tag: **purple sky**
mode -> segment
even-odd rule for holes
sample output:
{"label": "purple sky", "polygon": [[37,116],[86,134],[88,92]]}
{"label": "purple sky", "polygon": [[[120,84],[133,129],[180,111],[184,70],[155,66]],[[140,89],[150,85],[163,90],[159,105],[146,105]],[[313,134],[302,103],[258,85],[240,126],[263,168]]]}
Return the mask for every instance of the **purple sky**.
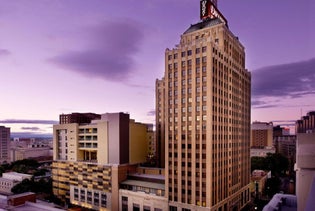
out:
{"label": "purple sky", "polygon": [[[60,113],[83,112],[103,113],[108,112],[128,112],[136,121],[154,123],[155,79],[163,77],[164,67],[164,52],[166,48],[172,48],[180,41],[180,36],[190,25],[199,21],[199,0],[127,0],[123,1],[105,0],[53,0],[0,0],[0,55],[1,83],[0,125],[10,126],[13,132],[52,133],[52,125],[58,118]],[[237,36],[246,48],[246,66],[252,73],[252,121],[277,121],[285,125],[287,121],[299,119],[301,114],[305,115],[308,110],[315,110],[315,4],[313,0],[267,0],[263,1],[243,0],[221,0],[218,7],[228,20],[231,31]]]}

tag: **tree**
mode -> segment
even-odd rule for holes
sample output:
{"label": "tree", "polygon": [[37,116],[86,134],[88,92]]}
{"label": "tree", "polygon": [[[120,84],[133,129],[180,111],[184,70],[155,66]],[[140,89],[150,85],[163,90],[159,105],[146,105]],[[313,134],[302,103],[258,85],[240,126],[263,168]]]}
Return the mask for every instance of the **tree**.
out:
{"label": "tree", "polygon": [[268,166],[268,170],[270,170],[273,174],[278,175],[284,175],[286,171],[287,171],[289,167],[289,163],[288,159],[284,156],[278,153],[273,154],[269,153],[268,152],[266,159],[266,163]]}
{"label": "tree", "polygon": [[279,175],[283,175],[288,170],[289,166],[289,162],[287,158],[282,155],[278,153],[273,153],[275,154],[268,153],[266,157],[252,157],[251,160],[251,170],[259,169],[263,170],[270,171],[273,173],[271,174]]}

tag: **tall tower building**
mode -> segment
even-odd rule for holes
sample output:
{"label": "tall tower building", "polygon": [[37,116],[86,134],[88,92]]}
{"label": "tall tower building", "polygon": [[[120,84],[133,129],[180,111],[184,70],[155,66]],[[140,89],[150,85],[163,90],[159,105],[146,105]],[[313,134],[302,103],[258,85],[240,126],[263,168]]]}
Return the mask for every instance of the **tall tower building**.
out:
{"label": "tall tower building", "polygon": [[250,198],[249,186],[250,182],[250,113],[251,75],[245,68],[245,52],[243,46],[235,35],[228,28],[227,21],[210,0],[201,0],[200,5],[200,22],[191,25],[181,36],[179,44],[172,49],[165,49],[165,76],[156,82],[157,98],[156,107],[157,143],[165,147],[165,188],[171,210],[239,210],[249,202]]}
{"label": "tall tower building", "polygon": [[7,162],[9,162],[9,152],[10,136],[10,128],[4,127],[5,126],[0,126],[0,163]]}

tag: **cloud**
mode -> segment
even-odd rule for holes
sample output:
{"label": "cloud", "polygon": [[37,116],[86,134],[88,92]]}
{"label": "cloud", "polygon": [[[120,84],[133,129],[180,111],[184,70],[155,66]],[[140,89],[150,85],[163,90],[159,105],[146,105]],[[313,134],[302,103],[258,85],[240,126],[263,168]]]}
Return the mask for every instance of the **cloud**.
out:
{"label": "cloud", "polygon": [[90,42],[88,47],[79,51],[70,50],[62,54],[49,59],[50,62],[60,67],[80,74],[89,77],[101,78],[110,81],[126,81],[134,70],[135,64],[134,55],[139,52],[142,41],[144,38],[144,30],[142,25],[129,19],[127,20],[117,20],[105,21],[96,27],[92,27],[84,30],[85,32],[88,31],[89,37],[88,39]]}
{"label": "cloud", "polygon": [[38,127],[21,127],[22,130],[26,130],[35,131],[43,131]]}
{"label": "cloud", "polygon": [[0,57],[7,56],[11,54],[11,52],[9,50],[5,49],[0,49]]}
{"label": "cloud", "polygon": [[152,110],[148,112],[147,111],[147,116],[155,116],[156,112],[154,109]]}
{"label": "cloud", "polygon": [[7,124],[59,124],[59,122],[58,121],[50,120],[31,120],[15,119],[8,119],[4,120],[0,120],[0,123]]}
{"label": "cloud", "polygon": [[315,94],[315,58],[309,60],[279,65],[264,67],[256,70],[252,72],[252,91],[253,97],[257,102],[257,98],[268,97],[280,97],[299,98],[307,95],[311,95]]}

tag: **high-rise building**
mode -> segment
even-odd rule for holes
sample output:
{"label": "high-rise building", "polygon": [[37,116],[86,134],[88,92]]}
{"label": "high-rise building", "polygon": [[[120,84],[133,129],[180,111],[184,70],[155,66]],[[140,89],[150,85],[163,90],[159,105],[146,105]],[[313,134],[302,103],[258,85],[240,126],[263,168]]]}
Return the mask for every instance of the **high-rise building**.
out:
{"label": "high-rise building", "polygon": [[7,162],[9,162],[9,154],[10,136],[10,128],[2,126],[0,126],[0,163]]}
{"label": "high-rise building", "polygon": [[273,147],[273,123],[271,122],[253,122],[251,125],[251,147],[256,148],[262,148],[269,147]]}
{"label": "high-rise building", "polygon": [[296,133],[303,133],[314,132],[315,130],[315,111],[310,111],[312,112],[308,112],[306,116],[301,117],[301,119],[296,121]]}
{"label": "high-rise building", "polygon": [[314,202],[315,194],[315,162],[314,164],[315,156],[315,112],[314,111],[307,113],[307,115],[302,117],[301,120],[297,120],[296,125],[297,138],[296,143],[297,143],[296,150],[296,163],[295,167],[296,173],[296,193],[297,197],[298,211],[307,210],[314,210],[315,206],[315,200]]}
{"label": "high-rise building", "polygon": [[[201,21],[191,25],[181,36],[180,42],[172,49],[165,49],[165,74],[162,79],[156,81],[156,126],[157,142],[161,166],[165,163],[165,185],[166,196],[169,201],[169,210],[238,210],[244,207],[250,199],[250,113],[251,75],[245,68],[245,50],[239,40],[228,28],[227,21],[214,4],[208,0],[201,0],[200,5],[200,13]],[[163,154],[165,154],[165,162],[163,161]]]}
{"label": "high-rise building", "polygon": [[[131,164],[145,163],[149,152],[149,143],[152,132],[147,124],[138,123],[129,118],[129,114],[121,113],[108,113],[101,115],[95,115],[90,120],[83,123],[79,117],[78,122],[64,123],[53,126],[53,160],[52,169],[53,191],[56,196],[69,203],[91,209],[98,210],[119,210],[119,183],[126,179],[127,173],[135,167]],[[81,116],[81,114],[76,114],[76,116]]]}

